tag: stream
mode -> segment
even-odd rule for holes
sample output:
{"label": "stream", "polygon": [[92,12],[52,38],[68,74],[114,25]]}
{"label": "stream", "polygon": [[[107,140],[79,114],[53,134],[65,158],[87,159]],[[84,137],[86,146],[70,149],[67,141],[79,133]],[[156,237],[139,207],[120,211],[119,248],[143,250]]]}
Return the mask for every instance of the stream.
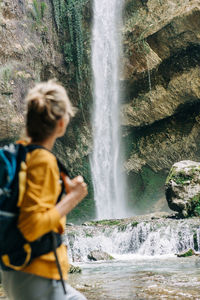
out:
{"label": "stream", "polygon": [[136,256],[131,256],[119,257],[115,261],[99,262],[94,262],[79,264],[82,269],[82,274],[71,274],[69,277],[70,284],[84,293],[88,300],[116,300],[120,299],[125,300],[138,299],[142,300],[151,299],[157,300],[164,299],[200,299],[200,258],[196,256],[185,258],[178,258],[174,256],[162,256],[148,257],[134,255]]}
{"label": "stream", "polygon": [[[151,299],[157,300],[164,299],[200,299],[200,237],[199,218],[176,219],[172,215],[162,214],[156,215],[136,216],[130,219],[91,222],[80,226],[71,226],[67,227],[66,242],[68,245],[69,256],[73,265],[77,265],[81,267],[83,273],[77,274],[69,274],[69,280],[70,284],[84,293],[88,300],[127,300],[138,299],[142,300]],[[90,254],[95,252],[98,253],[107,253],[112,256],[115,260],[105,260],[89,261]],[[177,254],[185,253],[189,249],[193,249],[197,255],[187,257],[177,257]]]}

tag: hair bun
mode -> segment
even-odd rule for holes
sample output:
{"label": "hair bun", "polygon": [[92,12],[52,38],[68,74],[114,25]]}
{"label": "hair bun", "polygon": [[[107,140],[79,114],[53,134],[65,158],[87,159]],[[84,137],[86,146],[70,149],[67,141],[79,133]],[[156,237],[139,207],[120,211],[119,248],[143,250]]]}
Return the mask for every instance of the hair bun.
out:
{"label": "hair bun", "polygon": [[45,111],[44,110],[46,106],[46,102],[44,96],[40,94],[37,95],[34,95],[34,97],[29,99],[29,105],[34,106],[35,109],[39,112]]}
{"label": "hair bun", "polygon": [[74,116],[73,107],[69,99],[66,91],[63,86],[54,81],[50,80],[46,82],[39,83],[29,91],[26,98],[27,106],[27,118],[26,123],[28,136],[31,137],[31,140],[36,142],[43,141],[52,134],[55,129],[57,125],[57,121],[61,118],[66,116],[67,113],[70,116]]}

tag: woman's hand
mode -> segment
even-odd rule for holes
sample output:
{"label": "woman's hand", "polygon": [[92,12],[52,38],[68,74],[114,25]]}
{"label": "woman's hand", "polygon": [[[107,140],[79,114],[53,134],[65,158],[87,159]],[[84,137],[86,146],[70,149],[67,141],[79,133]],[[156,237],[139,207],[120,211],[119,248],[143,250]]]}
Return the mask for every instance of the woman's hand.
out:
{"label": "woman's hand", "polygon": [[87,189],[87,185],[84,181],[84,180],[82,176],[78,176],[72,179],[71,179],[67,176],[65,174],[61,173],[62,178],[64,183],[65,188],[67,193],[73,193],[78,197],[82,199],[80,201],[86,196],[88,192]]}
{"label": "woman's hand", "polygon": [[81,202],[86,195],[88,194],[87,185],[84,181],[82,176],[78,176],[72,179],[72,180],[67,176],[62,173],[61,174],[64,184],[67,194],[56,206],[61,216],[61,217],[69,213],[77,204]]}

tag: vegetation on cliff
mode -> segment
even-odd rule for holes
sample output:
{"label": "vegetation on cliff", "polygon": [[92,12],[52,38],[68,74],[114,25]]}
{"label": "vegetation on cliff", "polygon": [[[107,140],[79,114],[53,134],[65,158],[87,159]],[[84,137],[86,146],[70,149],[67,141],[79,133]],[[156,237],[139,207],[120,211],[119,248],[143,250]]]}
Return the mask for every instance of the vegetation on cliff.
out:
{"label": "vegetation on cliff", "polygon": [[93,196],[93,192],[89,160],[89,153],[91,150],[91,132],[90,128],[91,92],[91,68],[90,61],[91,19],[91,8],[88,0],[51,0],[53,8],[53,12],[60,43],[61,50],[64,57],[65,66],[68,71],[67,86],[70,98],[78,110],[74,120],[72,120],[65,137],[58,141],[55,147],[55,151],[69,170],[70,176],[73,177],[79,174],[83,175],[88,185],[89,192],[87,198],[76,208],[73,211],[69,216],[69,221],[81,223],[83,221],[89,219],[94,218],[95,214],[95,210]]}

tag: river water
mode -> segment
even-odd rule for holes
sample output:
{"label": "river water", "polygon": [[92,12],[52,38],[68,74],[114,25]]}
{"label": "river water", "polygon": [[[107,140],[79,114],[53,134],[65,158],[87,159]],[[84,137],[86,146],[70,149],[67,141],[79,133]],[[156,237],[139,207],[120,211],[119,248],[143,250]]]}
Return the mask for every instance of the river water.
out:
{"label": "river water", "polygon": [[114,261],[85,263],[80,265],[82,269],[82,274],[73,274],[69,276],[69,281],[71,285],[80,290],[90,300],[125,300],[138,299],[142,300],[151,299],[157,300],[164,299],[191,299],[195,300],[200,299],[200,257],[197,256],[185,258],[178,258],[174,256],[167,256],[147,257],[134,255],[136,256],[117,257],[119,258]]}
{"label": "river water", "polygon": [[[69,275],[69,280],[72,285],[84,293],[89,300],[116,300],[120,299],[125,300],[138,299],[142,300],[151,299],[157,300],[164,299],[200,299],[200,237],[199,218],[176,219],[168,217],[158,219],[150,215],[144,216],[142,222],[135,217],[123,224],[116,226],[101,226],[101,222],[95,226],[75,226],[68,227],[68,238],[66,239],[69,255],[74,265],[78,264],[82,269],[82,274]],[[105,252],[114,257],[114,260],[107,261],[89,262],[88,255],[94,251]],[[194,249],[197,255],[191,257],[179,258],[175,254],[187,252],[188,249]]]}

